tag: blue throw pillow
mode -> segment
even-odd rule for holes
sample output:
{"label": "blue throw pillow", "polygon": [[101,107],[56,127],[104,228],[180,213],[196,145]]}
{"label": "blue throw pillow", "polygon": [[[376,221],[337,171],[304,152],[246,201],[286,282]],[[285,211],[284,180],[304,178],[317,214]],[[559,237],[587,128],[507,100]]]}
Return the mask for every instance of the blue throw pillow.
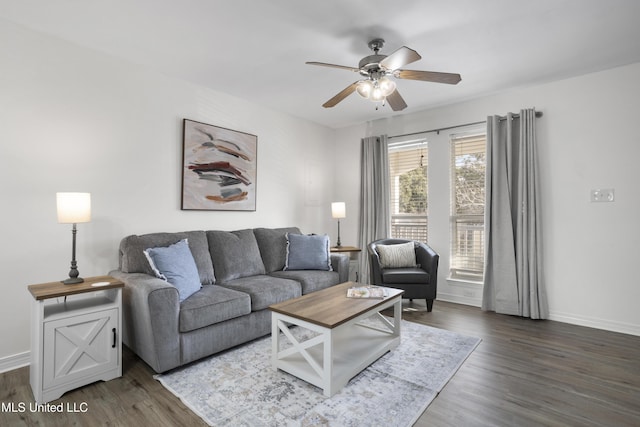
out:
{"label": "blue throw pillow", "polygon": [[178,289],[180,302],[183,301],[201,288],[201,285],[196,264],[188,244],[188,240],[184,239],[167,247],[148,248],[144,252],[152,269],[157,277],[166,281]]}
{"label": "blue throw pillow", "polygon": [[286,233],[287,243],[287,247],[286,260],[284,270],[319,270],[332,271],[330,259],[329,241],[329,237],[325,235],[310,235],[294,234]]}

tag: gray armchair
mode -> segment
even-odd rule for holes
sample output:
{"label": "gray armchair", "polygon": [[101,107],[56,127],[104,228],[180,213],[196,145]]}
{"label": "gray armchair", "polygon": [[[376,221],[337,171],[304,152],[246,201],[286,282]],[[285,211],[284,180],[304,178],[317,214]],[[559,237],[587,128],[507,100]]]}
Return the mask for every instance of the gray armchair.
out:
{"label": "gray armchair", "polygon": [[[401,289],[405,291],[403,298],[414,299],[426,299],[427,311],[431,313],[437,290],[437,274],[439,255],[426,244],[416,241],[400,239],[382,239],[369,243],[368,248],[371,275],[370,280],[373,285],[382,286]],[[412,242],[415,246],[416,261],[417,265],[412,267],[388,268],[381,267],[380,256],[376,248],[380,245],[393,245]]]}

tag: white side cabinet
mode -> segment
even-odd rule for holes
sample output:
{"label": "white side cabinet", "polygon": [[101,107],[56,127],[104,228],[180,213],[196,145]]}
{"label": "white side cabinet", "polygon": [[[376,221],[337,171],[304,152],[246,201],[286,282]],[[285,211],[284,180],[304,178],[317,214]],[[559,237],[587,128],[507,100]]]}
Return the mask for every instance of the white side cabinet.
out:
{"label": "white side cabinet", "polygon": [[55,282],[33,285],[27,287],[33,296],[32,307],[32,319],[30,381],[35,400],[39,405],[59,398],[67,391],[100,380],[106,381],[122,376],[121,349],[121,290],[124,284],[107,275],[85,279],[83,283],[71,285]]}

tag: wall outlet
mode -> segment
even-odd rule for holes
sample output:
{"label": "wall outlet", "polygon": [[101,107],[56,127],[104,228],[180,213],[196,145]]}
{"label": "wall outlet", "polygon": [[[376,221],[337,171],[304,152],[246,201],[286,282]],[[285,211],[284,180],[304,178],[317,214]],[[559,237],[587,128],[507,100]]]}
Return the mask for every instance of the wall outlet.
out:
{"label": "wall outlet", "polygon": [[614,202],[615,198],[615,189],[592,189],[590,192],[590,202]]}

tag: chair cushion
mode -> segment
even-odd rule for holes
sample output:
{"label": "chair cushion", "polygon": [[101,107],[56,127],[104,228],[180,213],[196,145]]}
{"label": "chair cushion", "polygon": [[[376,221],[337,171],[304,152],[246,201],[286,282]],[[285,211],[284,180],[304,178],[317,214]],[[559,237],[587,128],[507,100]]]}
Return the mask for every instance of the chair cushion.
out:
{"label": "chair cushion", "polygon": [[430,274],[419,268],[416,267],[412,268],[401,268],[383,269],[381,273],[382,275],[383,284],[428,284],[430,280]]}
{"label": "chair cushion", "polygon": [[248,294],[251,299],[251,310],[256,311],[268,308],[270,305],[301,296],[301,285],[296,281],[264,275],[257,275],[255,276],[239,278],[228,282],[220,283],[221,286]]}
{"label": "chair cushion", "polygon": [[249,295],[216,285],[210,285],[204,287],[181,304],[179,316],[179,328],[180,332],[187,332],[251,313],[251,301]]}
{"label": "chair cushion", "polygon": [[396,268],[417,267],[415,250],[415,246],[414,242],[407,242],[407,243],[387,245],[376,245],[376,250],[379,255],[381,268]]}
{"label": "chair cushion", "polygon": [[335,285],[340,283],[339,274],[335,271],[305,270],[298,270],[294,271],[274,271],[269,275],[282,278],[295,280],[301,284],[303,295]]}

